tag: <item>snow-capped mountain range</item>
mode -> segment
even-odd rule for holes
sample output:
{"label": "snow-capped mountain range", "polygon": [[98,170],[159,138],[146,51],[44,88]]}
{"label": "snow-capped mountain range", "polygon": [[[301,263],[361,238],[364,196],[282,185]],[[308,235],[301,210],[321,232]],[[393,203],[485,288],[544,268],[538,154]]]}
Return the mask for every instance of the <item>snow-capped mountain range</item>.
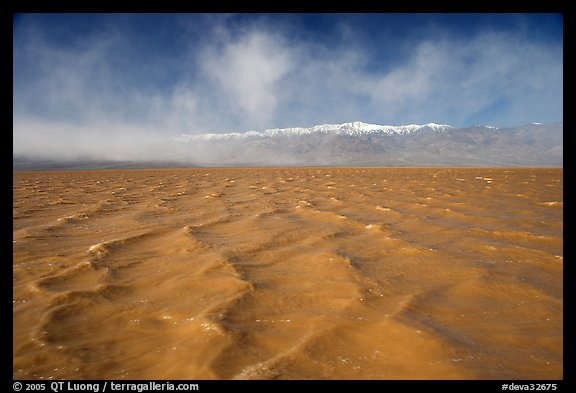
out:
{"label": "snow-capped mountain range", "polygon": [[31,156],[13,156],[14,169],[63,168],[86,168],[188,166],[425,166],[480,166],[503,167],[525,166],[536,167],[561,167],[563,163],[563,123],[542,124],[537,123],[505,128],[483,125],[461,128],[435,123],[401,125],[397,126],[373,124],[356,121],[342,124],[326,124],[305,128],[301,127],[225,133],[183,134],[136,143],[121,156],[83,156],[64,162],[60,159]]}
{"label": "snow-capped mountain range", "polygon": [[334,134],[349,136],[357,136],[365,134],[395,134],[402,135],[414,133],[425,129],[440,132],[455,128],[449,125],[430,123],[422,125],[413,124],[394,126],[373,124],[357,121],[340,124],[328,124],[318,125],[307,128],[302,127],[275,129],[269,129],[262,131],[249,131],[242,133],[237,132],[227,133],[210,133],[193,135],[189,134],[181,134],[171,138],[173,141],[186,142],[194,140],[216,140],[237,139],[253,137],[267,137],[308,135],[317,133]]}
{"label": "snow-capped mountain range", "polygon": [[342,124],[326,124],[305,128],[301,127],[230,133],[182,134],[171,137],[168,142],[172,157],[185,157],[196,165],[254,166],[328,165],[335,166],[361,165],[378,166],[438,166],[562,166],[563,142],[563,123],[533,124],[508,128],[500,128],[489,125],[479,125],[466,128],[457,128],[444,124],[429,123],[392,126],[373,124],[356,121]]}

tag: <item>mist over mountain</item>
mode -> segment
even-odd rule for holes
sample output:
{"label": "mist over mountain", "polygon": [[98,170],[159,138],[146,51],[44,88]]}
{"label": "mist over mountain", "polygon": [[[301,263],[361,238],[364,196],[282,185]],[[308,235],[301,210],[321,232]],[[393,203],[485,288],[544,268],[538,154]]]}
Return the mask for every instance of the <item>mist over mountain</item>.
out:
{"label": "mist over mountain", "polygon": [[431,123],[420,125],[387,126],[360,122],[320,125],[308,128],[292,128],[257,131],[189,135],[185,134],[175,135],[166,139],[135,143],[141,151],[148,152],[145,156],[134,154],[135,159],[87,157],[70,158],[66,160],[22,154],[12,156],[14,170],[57,169],[136,168],[178,166],[450,166],[561,167],[563,163],[563,123],[543,124],[536,123],[508,128],[481,125],[465,128],[455,128],[448,125]]}
{"label": "mist over mountain", "polygon": [[358,122],[335,125],[323,125],[307,128],[272,129],[259,132],[189,135],[177,135],[170,139],[170,150],[181,156],[194,157],[197,165],[225,165],[280,166],[284,165],[355,166],[562,166],[563,152],[563,124],[532,124],[510,128],[499,128],[491,126],[477,126],[457,129],[451,126],[431,123],[423,125],[386,126]]}

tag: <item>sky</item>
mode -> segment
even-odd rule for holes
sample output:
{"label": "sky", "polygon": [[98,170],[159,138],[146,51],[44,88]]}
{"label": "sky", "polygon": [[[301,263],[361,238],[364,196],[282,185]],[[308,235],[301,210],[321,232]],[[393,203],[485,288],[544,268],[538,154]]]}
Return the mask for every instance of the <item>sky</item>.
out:
{"label": "sky", "polygon": [[563,23],[562,14],[18,14],[13,17],[13,153],[58,156],[71,154],[126,156],[142,142],[158,140],[179,134],[213,133],[333,124],[355,121],[387,125],[438,123],[464,127],[480,124],[507,127],[537,122],[549,123],[563,120]]}

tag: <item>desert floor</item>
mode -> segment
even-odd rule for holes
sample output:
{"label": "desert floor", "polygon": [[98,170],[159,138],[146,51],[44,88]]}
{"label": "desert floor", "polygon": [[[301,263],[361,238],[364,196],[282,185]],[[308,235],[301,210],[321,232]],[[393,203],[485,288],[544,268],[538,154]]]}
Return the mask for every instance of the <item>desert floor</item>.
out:
{"label": "desert floor", "polygon": [[415,168],[325,168],[271,169],[209,169],[25,172],[13,172],[13,378],[20,379],[484,379],[558,379],[563,377],[563,169]]}

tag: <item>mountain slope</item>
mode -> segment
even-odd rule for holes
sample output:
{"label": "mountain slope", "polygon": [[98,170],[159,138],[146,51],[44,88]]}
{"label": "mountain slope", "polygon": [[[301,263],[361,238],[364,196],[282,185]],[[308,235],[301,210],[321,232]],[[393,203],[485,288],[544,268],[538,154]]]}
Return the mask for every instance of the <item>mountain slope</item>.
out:
{"label": "mountain slope", "polygon": [[479,126],[457,129],[450,126],[431,123],[423,125],[385,126],[356,122],[337,125],[324,125],[307,128],[277,129],[255,132],[221,134],[179,135],[170,139],[171,149],[179,155],[201,165],[362,165],[389,166],[401,165],[494,166],[562,166],[563,136],[563,123],[558,123],[547,125],[533,124],[511,128],[499,128],[491,126]]}
{"label": "mountain slope", "polygon": [[454,128],[448,125],[443,125],[432,123],[421,125],[414,124],[397,126],[391,126],[372,124],[357,121],[353,122],[333,125],[329,124],[319,125],[308,128],[296,127],[297,128],[274,129],[269,129],[261,132],[255,131],[250,131],[242,133],[230,133],[216,134],[212,133],[195,135],[182,134],[171,138],[172,140],[177,141],[184,142],[196,140],[222,140],[272,137],[282,137],[299,136],[317,134],[352,136],[358,136],[367,134],[384,135],[398,134],[403,135],[409,134],[424,130],[429,130],[439,132]]}
{"label": "mountain slope", "polygon": [[181,135],[140,144],[140,148],[144,153],[127,149],[127,157],[119,157],[115,160],[104,160],[100,157],[82,157],[65,161],[50,159],[46,157],[13,157],[13,169],[18,170],[88,168],[115,168],[197,166],[490,166],[561,167],[563,163],[563,123],[543,124],[536,123],[510,128],[499,128],[491,126],[476,126],[458,129],[447,125],[435,124],[391,126],[355,122],[331,125],[327,124],[306,128],[289,128],[219,134]]}

